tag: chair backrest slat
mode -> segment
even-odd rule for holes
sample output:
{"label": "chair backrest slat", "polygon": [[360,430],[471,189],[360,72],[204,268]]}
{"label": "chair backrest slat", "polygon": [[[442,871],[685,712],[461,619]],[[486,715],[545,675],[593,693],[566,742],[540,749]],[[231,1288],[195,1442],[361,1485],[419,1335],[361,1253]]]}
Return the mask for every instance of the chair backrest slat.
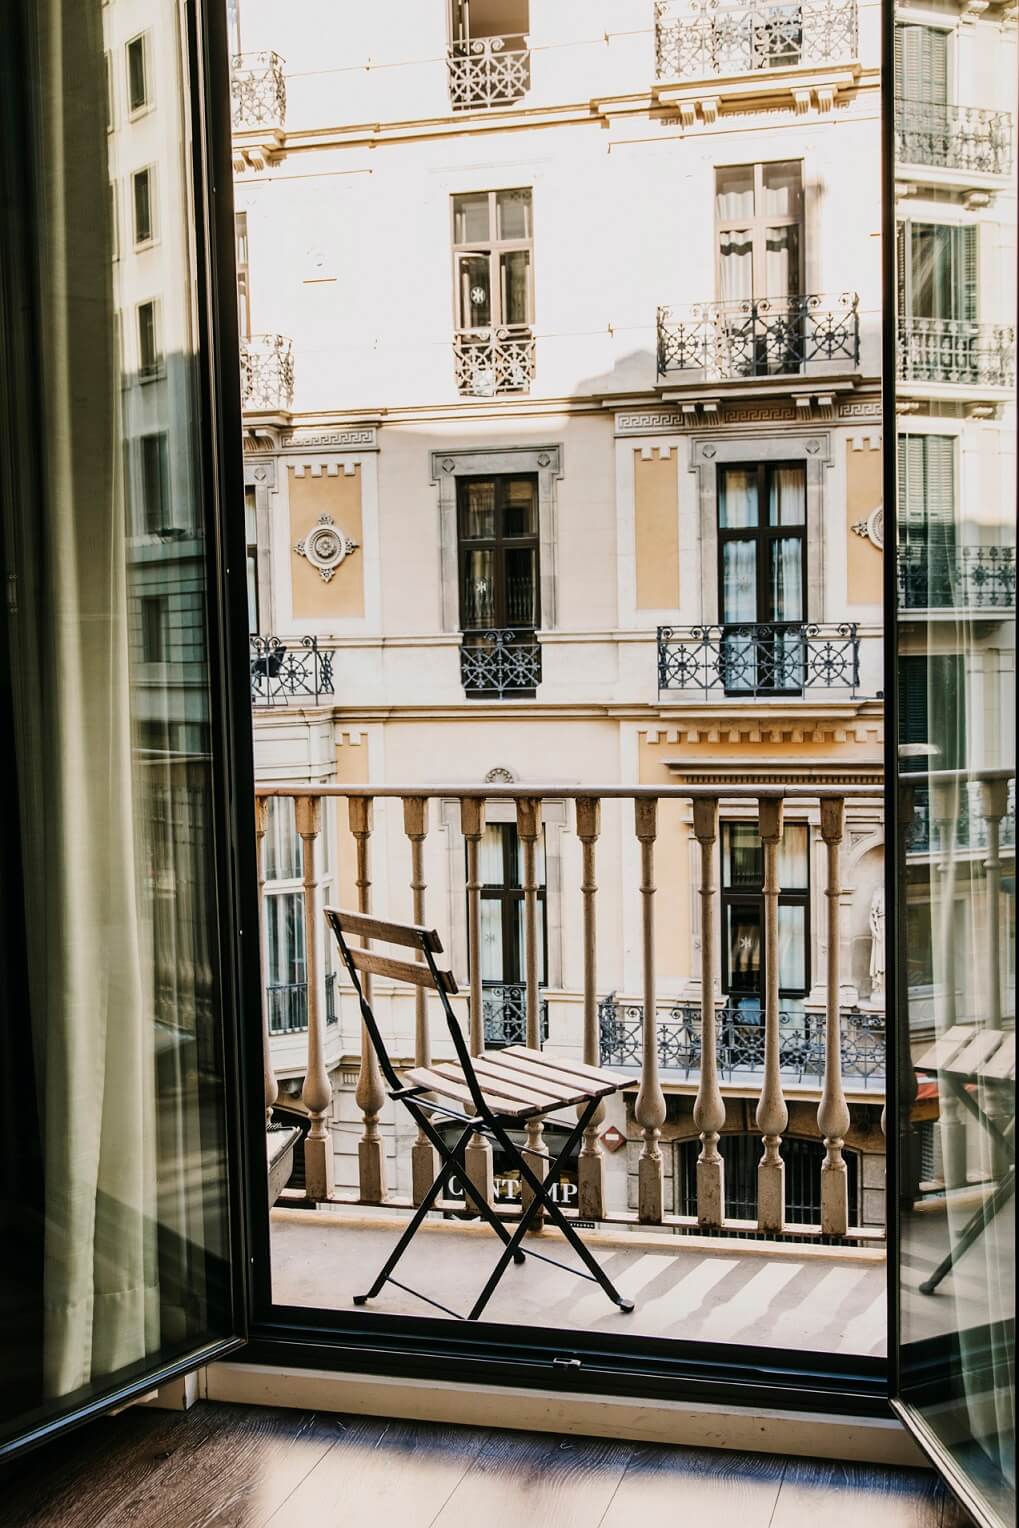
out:
{"label": "chair backrest slat", "polygon": [[443,948],[437,932],[423,926],[395,923],[368,915],[333,907],[326,907],[325,913],[346,934],[351,934],[418,949],[441,953]]}
{"label": "chair backrest slat", "polygon": [[437,982],[427,965],[412,963],[377,954],[371,951],[354,947],[349,949],[350,960],[357,969],[377,975],[452,994],[457,994],[456,982],[451,972],[437,972]]}

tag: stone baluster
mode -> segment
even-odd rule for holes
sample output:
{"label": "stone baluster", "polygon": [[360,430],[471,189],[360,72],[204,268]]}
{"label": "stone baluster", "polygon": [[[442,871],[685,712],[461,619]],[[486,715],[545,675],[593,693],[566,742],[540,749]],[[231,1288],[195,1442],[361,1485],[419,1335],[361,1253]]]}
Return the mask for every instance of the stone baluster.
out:
{"label": "stone baluster", "polygon": [[266,942],[265,895],[266,869],[265,862],[269,807],[269,797],[257,797],[255,804],[255,823],[257,866],[260,969],[260,1005],[262,1032],[264,1097],[266,1124],[270,1124],[272,1109],[278,1098],[278,1088],[271,1056],[268,1003],[268,972]]}
{"label": "stone baluster", "polygon": [[[462,798],[460,802],[461,828],[466,844],[468,913],[469,981],[469,1048],[473,1057],[483,1053],[485,1042],[482,975],[480,846],[485,824],[485,802],[477,798]],[[465,1167],[468,1177],[483,1194],[489,1204],[494,1203],[494,1181],[493,1156],[489,1139],[476,1133],[466,1147]]]}
{"label": "stone baluster", "polygon": [[981,782],[979,788],[980,813],[986,825],[987,851],[983,862],[986,878],[988,944],[986,958],[986,967],[988,975],[988,1006],[989,1023],[993,1027],[1000,1027],[1002,1015],[1001,948],[1001,889],[1000,824],[1007,811],[1008,801],[1008,783],[1006,778]]}
{"label": "stone baluster", "polygon": [[325,1023],[319,1000],[318,933],[317,895],[318,889],[317,851],[322,818],[321,801],[318,797],[298,796],[295,803],[296,827],[302,843],[304,910],[305,962],[307,977],[307,1065],[301,1096],[310,1120],[310,1127],[304,1143],[305,1181],[306,1198],[315,1201],[329,1200],[333,1186],[333,1146],[329,1120],[332,1092],[325,1060]]}
{"label": "stone baluster", "polygon": [[653,1224],[662,1222],[664,1207],[664,1173],[660,1142],[661,1128],[666,1118],[666,1104],[659,1078],[655,979],[654,900],[656,889],[654,875],[654,847],[657,834],[658,799],[638,797],[635,801],[635,831],[641,847],[641,879],[643,994],[643,1040],[641,1077],[634,1110],[636,1122],[641,1128],[642,1146],[638,1164],[638,1221]]}
{"label": "stone baluster", "polygon": [[[600,800],[594,797],[581,797],[576,800],[577,833],[582,846],[583,948],[584,952],[583,1057],[585,1064],[596,1067],[600,1064],[600,1043],[597,992],[596,847],[600,832]],[[604,1217],[604,1156],[599,1140],[599,1131],[605,1116],[604,1105],[600,1103],[584,1131],[578,1162],[578,1210],[581,1218],[598,1220]]]}
{"label": "stone baluster", "polygon": [[837,799],[822,799],[820,807],[821,832],[826,848],[827,949],[826,1036],[823,1087],[817,1113],[818,1125],[826,1149],[821,1171],[821,1230],[824,1235],[847,1236],[849,1227],[848,1175],[843,1153],[844,1141],[850,1125],[850,1116],[843,1088],[840,1001],[840,857],[845,828],[845,801]]}
{"label": "stone baluster", "polygon": [[758,1229],[764,1234],[780,1234],[784,1225],[784,1164],[781,1154],[781,1139],[788,1122],[788,1113],[783,1094],[780,1065],[779,954],[779,886],[777,868],[778,854],[783,832],[783,804],[780,798],[760,798],[759,803],[759,831],[762,842],[764,870],[763,889],[765,922],[764,935],[765,1030],[763,1083],[755,1120],[763,1141],[763,1154],[758,1167]]}
{"label": "stone baluster", "polygon": [[[385,1094],[379,1063],[366,1028],[362,1022],[360,1066],[355,1091],[355,1100],[363,1116],[363,1134],[358,1146],[359,1195],[362,1203],[376,1204],[384,1202],[386,1194],[385,1153],[379,1122]],[[348,800],[349,827],[356,843],[356,881],[358,910],[366,915],[371,910],[370,842],[373,826],[373,803],[371,798],[350,796]],[[364,972],[360,978],[366,999],[371,1004],[372,984],[370,973]],[[366,937],[361,943],[367,948],[371,944]]]}
{"label": "stone baluster", "polygon": [[[404,830],[411,847],[412,920],[423,927],[426,917],[425,902],[424,845],[428,827],[428,799],[424,797],[408,797],[403,799]],[[411,1152],[412,1203],[420,1204],[431,1186],[437,1171],[436,1152],[424,1132],[419,1128]],[[415,987],[415,1066],[431,1067],[428,1001],[427,988]],[[424,962],[424,954],[419,950],[416,955],[417,962]]]}
{"label": "stone baluster", "polygon": [[719,802],[716,798],[695,800],[693,804],[694,832],[700,846],[701,949],[701,1071],[692,1117],[700,1133],[701,1148],[696,1167],[697,1214],[700,1227],[721,1229],[725,1213],[725,1189],[724,1162],[718,1148],[719,1136],[725,1125],[725,1107],[718,1081],[716,1018],[714,995],[716,955],[715,948],[715,906],[716,884],[715,851],[718,835]]}
{"label": "stone baluster", "polygon": [[[542,829],[542,804],[540,798],[519,798],[516,803],[517,831],[522,853],[522,870],[521,883],[523,895],[526,998],[526,1039],[528,1047],[539,1050],[542,1045],[540,979],[541,947],[538,912],[537,848]],[[544,1178],[546,1169],[544,1153],[544,1127],[541,1119],[530,1119],[525,1124],[525,1150],[531,1154],[528,1164],[536,1176]],[[522,1187],[522,1204],[526,1207],[533,1196],[526,1182]],[[533,1224],[537,1227],[543,1219],[540,1211]]]}

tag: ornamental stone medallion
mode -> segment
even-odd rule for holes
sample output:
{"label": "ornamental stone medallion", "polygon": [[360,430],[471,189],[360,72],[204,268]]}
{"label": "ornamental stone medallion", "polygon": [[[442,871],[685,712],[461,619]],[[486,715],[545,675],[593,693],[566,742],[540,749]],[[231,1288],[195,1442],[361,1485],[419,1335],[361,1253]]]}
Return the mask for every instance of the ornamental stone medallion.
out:
{"label": "ornamental stone medallion", "polygon": [[294,550],[315,568],[324,582],[328,583],[349,554],[356,550],[359,545],[339,528],[330,514],[322,514],[315,528],[301,541],[296,544]]}

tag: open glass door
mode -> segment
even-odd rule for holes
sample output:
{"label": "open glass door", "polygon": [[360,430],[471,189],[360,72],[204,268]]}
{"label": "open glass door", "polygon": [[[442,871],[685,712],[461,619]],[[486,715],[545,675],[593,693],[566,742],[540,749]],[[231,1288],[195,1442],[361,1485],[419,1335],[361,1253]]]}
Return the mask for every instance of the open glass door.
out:
{"label": "open glass door", "polygon": [[[951,49],[956,99],[940,106],[936,132],[899,33],[895,39],[894,135],[896,192],[909,191],[909,205],[898,204],[897,314],[888,327],[886,418],[898,418],[894,470],[887,486],[897,510],[896,558],[887,585],[897,608],[896,864],[893,871],[897,1003],[897,1253],[892,1303],[897,1410],[980,1524],[1004,1525],[1015,1518],[1015,1203],[1015,326],[1015,165],[990,151],[993,135],[1010,130],[1017,114],[1015,36],[989,15],[974,26],[935,34],[939,57]],[[955,293],[947,306],[918,294]],[[985,139],[981,149],[969,135],[974,122]]]}
{"label": "open glass door", "polygon": [[[8,11],[3,54],[0,430],[0,550],[5,596],[0,625],[0,745],[6,772],[0,874],[4,942],[0,1071],[4,1141],[0,1177],[1,1454],[236,1346],[245,1320],[237,1226],[238,1151],[233,930],[241,920],[232,899],[227,804],[242,799],[251,756],[236,755],[221,680],[226,671],[216,458],[238,456],[233,287],[215,325],[205,261],[210,244],[209,159],[199,60],[218,54],[226,82],[224,23],[216,6],[214,45],[200,35],[196,9],[173,0],[15,0]],[[235,438],[221,454],[226,422],[214,393],[214,332],[222,333]],[[228,109],[223,89],[221,143],[227,145]],[[232,619],[244,643],[243,599]]]}

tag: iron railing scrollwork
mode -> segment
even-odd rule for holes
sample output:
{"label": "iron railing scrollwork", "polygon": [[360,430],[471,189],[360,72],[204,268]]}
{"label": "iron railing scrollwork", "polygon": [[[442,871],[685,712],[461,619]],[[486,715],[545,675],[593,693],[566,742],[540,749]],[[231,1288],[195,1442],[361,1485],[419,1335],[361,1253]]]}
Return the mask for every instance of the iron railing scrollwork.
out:
{"label": "iron railing scrollwork", "polygon": [[[526,986],[518,983],[506,983],[484,982],[482,1000],[485,1045],[494,1048],[512,1045],[527,1045],[526,1009],[527,1005]],[[548,1009],[546,1000],[540,999],[540,1025],[542,1042],[548,1039]]]}
{"label": "iron railing scrollwork", "polygon": [[[717,1059],[720,1074],[727,1080],[763,1073],[765,1032],[763,1012],[755,1015],[729,1005],[716,1011]],[[799,1082],[823,1079],[824,1072],[825,1014],[807,1013],[800,1009],[783,1009],[779,1013],[780,1064],[785,1078]],[[861,1082],[882,1081],[885,1073],[885,1016],[848,1008],[841,1013],[843,1075]],[[659,1010],[656,1027],[659,1066],[689,1076],[699,1073],[702,1058],[700,1005],[677,1003]],[[602,1066],[640,1067],[643,1059],[643,1004],[618,1002],[612,995],[599,1003],[600,1055]]]}
{"label": "iron railing scrollwork", "polygon": [[706,697],[712,694],[743,695],[801,694],[806,689],[848,690],[855,696],[860,684],[860,641],[856,623],[846,622],[831,625],[779,623],[658,628],[658,690],[699,691]]}
{"label": "iron railing scrollwork", "polygon": [[237,130],[263,128],[283,129],[286,118],[287,93],[283,59],[272,50],[234,55],[231,60],[232,125]]}
{"label": "iron railing scrollwork", "polygon": [[1008,176],[1012,163],[1012,126],[1010,113],[970,107],[897,98],[895,102],[896,165],[920,165]]}
{"label": "iron railing scrollwork", "polygon": [[657,0],[655,8],[656,70],[658,79],[701,79],[788,68],[846,62],[858,56],[857,11],[855,0],[806,0],[802,3],[744,5],[721,4],[716,0]]}
{"label": "iron railing scrollwork", "polygon": [[897,557],[897,574],[900,609],[929,609],[1014,610],[1016,601],[1016,548],[1003,546],[947,548],[921,546],[900,548]]}
{"label": "iron railing scrollwork", "polygon": [[898,321],[897,344],[897,376],[904,381],[1007,388],[1015,384],[1016,335],[1014,327],[959,319],[901,316]]}
{"label": "iron railing scrollwork", "polygon": [[241,399],[243,410],[275,410],[291,408],[294,391],[294,356],[292,339],[281,335],[265,333],[243,337],[240,342]]}
{"label": "iron railing scrollwork", "polygon": [[320,648],[316,637],[285,638],[253,635],[249,638],[252,705],[259,707],[285,706],[293,700],[311,700],[315,705],[334,694],[333,653]]}
{"label": "iron railing scrollwork", "polygon": [[523,35],[463,39],[453,42],[448,49],[448,78],[450,103],[453,110],[473,110],[509,105],[523,97],[530,88],[530,53]]}
{"label": "iron railing scrollwork", "polygon": [[454,337],[454,365],[457,390],[463,396],[488,397],[506,393],[526,393],[534,380],[535,354],[535,340],[530,328],[522,326],[501,326],[496,328],[458,331]]}
{"label": "iron railing scrollwork", "polygon": [[533,694],[541,680],[541,648],[532,631],[513,629],[464,631],[461,652],[461,681],[467,695],[500,697],[516,693]]}
{"label": "iron railing scrollwork", "polygon": [[657,310],[657,365],[660,378],[675,372],[698,372],[706,380],[732,380],[749,377],[805,373],[835,363],[859,364],[859,297],[854,292],[839,295],[811,294],[696,304],[686,308],[663,306]]}

